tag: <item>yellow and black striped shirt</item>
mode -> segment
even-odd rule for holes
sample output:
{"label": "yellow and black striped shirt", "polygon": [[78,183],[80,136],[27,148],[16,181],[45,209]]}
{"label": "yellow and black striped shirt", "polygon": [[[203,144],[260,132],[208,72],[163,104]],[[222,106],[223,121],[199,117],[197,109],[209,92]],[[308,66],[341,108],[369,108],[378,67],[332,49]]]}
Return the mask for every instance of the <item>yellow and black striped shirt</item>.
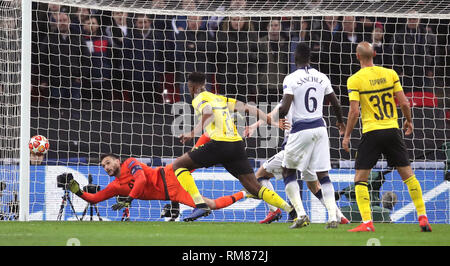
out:
{"label": "yellow and black striped shirt", "polygon": [[394,97],[395,92],[403,90],[399,80],[398,74],[394,70],[376,66],[363,68],[353,75],[347,80],[347,84],[349,99],[351,101],[359,101],[361,108],[361,114],[363,133],[375,130],[393,128],[399,128],[398,121],[398,117],[396,105]]}
{"label": "yellow and black striped shirt", "polygon": [[212,108],[214,116],[214,120],[207,125],[205,129],[209,136],[212,140],[221,141],[233,142],[242,140],[242,138],[239,134],[233,119],[230,114],[230,111],[234,111],[234,107],[236,103],[235,99],[224,97],[226,96],[217,95],[207,91],[204,91],[195,97],[192,102],[193,107],[196,113],[199,117],[201,121],[202,112],[204,107],[209,104]]}

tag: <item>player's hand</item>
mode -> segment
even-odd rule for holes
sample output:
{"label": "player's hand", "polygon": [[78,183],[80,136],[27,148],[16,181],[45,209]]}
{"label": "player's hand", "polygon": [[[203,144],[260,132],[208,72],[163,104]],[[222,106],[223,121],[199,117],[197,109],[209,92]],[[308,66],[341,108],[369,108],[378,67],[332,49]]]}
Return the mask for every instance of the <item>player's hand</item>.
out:
{"label": "player's hand", "polygon": [[179,136],[180,142],[184,144],[185,143],[189,141],[194,138],[194,135],[191,131],[190,133],[186,133]]}
{"label": "player's hand", "polygon": [[283,118],[284,119],[279,119],[278,126],[280,129],[285,130],[290,130],[291,128],[291,123],[289,123],[287,119]]}
{"label": "player's hand", "polygon": [[348,137],[344,137],[342,143],[342,145],[345,151],[350,152],[349,146],[350,140],[350,138]]}
{"label": "player's hand", "polygon": [[338,127],[339,131],[339,133],[341,136],[345,134],[345,132],[346,126],[344,122],[336,122],[336,126]]}
{"label": "player's hand", "polygon": [[404,123],[403,128],[405,131],[405,135],[409,135],[413,132],[414,126],[413,128],[413,123],[406,120]]}
{"label": "player's hand", "polygon": [[81,196],[83,194],[82,190],[81,190],[78,182],[73,179],[69,181],[68,188],[70,191],[78,196]]}
{"label": "player's hand", "polygon": [[266,123],[269,125],[279,126],[275,123],[274,124],[274,121],[272,121],[272,118],[270,114],[267,114],[266,119]]}
{"label": "player's hand", "polygon": [[256,126],[252,125],[248,126],[246,126],[244,130],[243,135],[245,137],[249,137],[253,135],[257,128]]}
{"label": "player's hand", "polygon": [[121,201],[119,201],[111,207],[113,211],[119,210],[123,208],[127,208],[131,205],[131,201],[134,199],[130,197],[127,197],[125,200]]}

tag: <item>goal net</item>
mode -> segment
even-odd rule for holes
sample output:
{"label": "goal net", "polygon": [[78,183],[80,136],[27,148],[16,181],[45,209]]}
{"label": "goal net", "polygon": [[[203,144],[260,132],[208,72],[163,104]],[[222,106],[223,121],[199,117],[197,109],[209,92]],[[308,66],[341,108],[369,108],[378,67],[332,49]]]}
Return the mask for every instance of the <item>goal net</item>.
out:
{"label": "goal net", "polygon": [[[360,69],[355,54],[356,43],[364,40],[373,44],[377,53],[375,64],[396,70],[411,104],[415,129],[412,136],[405,136],[408,152],[416,175],[422,186],[430,223],[450,223],[449,182],[444,179],[448,163],[449,121],[449,7],[446,1],[329,1],[325,0],[293,1],[251,1],[241,0],[219,1],[188,0],[120,1],[109,0],[85,1],[70,0],[50,1],[33,1],[32,21],[22,27],[31,27],[32,34],[31,71],[31,135],[44,135],[50,140],[50,149],[42,162],[30,167],[30,205],[29,216],[31,220],[56,220],[61,211],[63,220],[79,219],[88,208],[84,201],[71,194],[69,205],[63,206],[64,191],[57,183],[57,177],[64,173],[71,173],[82,186],[87,186],[89,174],[93,183],[103,188],[115,178],[108,176],[99,164],[100,154],[113,153],[124,159],[134,157],[153,167],[166,165],[192,148],[194,143],[181,144],[177,136],[192,129],[196,121],[193,111],[186,78],[193,71],[206,72],[208,91],[254,104],[269,113],[282,98],[282,83],[285,76],[296,70],[292,52],[300,41],[307,43],[312,49],[312,66],[329,77],[346,115],[349,103],[346,85],[347,78]],[[407,189],[396,172],[391,172],[382,158],[371,176],[372,203],[375,221],[410,223],[418,221]],[[335,187],[338,205],[346,216],[354,221],[360,220],[352,188],[355,152],[361,136],[359,122],[352,135],[350,154],[343,150],[333,114],[326,103],[323,116],[327,122],[333,168],[330,177]],[[18,23],[20,16],[8,21],[8,9],[2,6],[1,55],[1,120],[8,120],[17,115],[18,102],[7,97],[18,94],[17,71],[19,46],[20,30],[7,23]],[[192,173],[201,193],[209,199],[231,194],[242,189],[242,185],[219,165],[208,169],[199,169]],[[255,169],[280,150],[283,134],[276,128],[263,126],[251,137],[245,139],[250,160]],[[215,211],[203,221],[241,221],[256,222],[262,220],[269,210],[264,202],[252,199],[244,199],[225,209]],[[130,209],[130,220],[161,221],[160,212],[167,201],[145,201],[135,200]],[[4,161],[0,178],[7,188],[0,201],[2,205],[13,200],[17,185],[16,164]],[[304,184],[302,192],[303,203],[313,222],[326,222],[326,210]],[[103,220],[121,220],[124,214],[110,209],[117,199],[113,198],[96,205]],[[17,142],[18,123],[9,121],[1,127],[2,143]],[[234,118],[240,132],[255,120],[245,114],[236,114]],[[2,144],[2,159],[18,158],[18,148]],[[283,181],[271,179],[274,189],[286,199]],[[192,208],[181,206],[181,218],[189,213]],[[281,221],[286,221],[288,215],[284,213]]]}

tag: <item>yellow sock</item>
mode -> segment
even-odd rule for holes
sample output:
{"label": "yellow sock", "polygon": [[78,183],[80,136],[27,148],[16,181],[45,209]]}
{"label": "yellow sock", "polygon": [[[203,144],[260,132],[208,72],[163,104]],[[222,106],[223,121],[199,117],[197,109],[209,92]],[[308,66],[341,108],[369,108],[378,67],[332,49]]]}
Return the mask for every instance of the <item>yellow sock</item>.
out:
{"label": "yellow sock", "polygon": [[271,205],[282,209],[289,213],[289,212],[293,210],[293,208],[285,201],[275,192],[265,187],[263,185],[258,193],[258,198],[262,199],[266,202]]}
{"label": "yellow sock", "polygon": [[368,183],[366,182],[356,182],[355,185],[356,200],[363,222],[367,222],[372,220],[371,214],[370,197],[368,189]]}
{"label": "yellow sock", "polygon": [[189,170],[185,168],[180,168],[174,171],[177,178],[181,185],[191,196],[194,201],[195,204],[200,204],[205,203],[199,191],[191,174]]}
{"label": "yellow sock", "polygon": [[423,199],[422,190],[420,184],[416,178],[414,174],[403,182],[407,185],[410,196],[416,208],[416,209],[418,216],[425,215],[426,215],[426,211],[425,206]]}

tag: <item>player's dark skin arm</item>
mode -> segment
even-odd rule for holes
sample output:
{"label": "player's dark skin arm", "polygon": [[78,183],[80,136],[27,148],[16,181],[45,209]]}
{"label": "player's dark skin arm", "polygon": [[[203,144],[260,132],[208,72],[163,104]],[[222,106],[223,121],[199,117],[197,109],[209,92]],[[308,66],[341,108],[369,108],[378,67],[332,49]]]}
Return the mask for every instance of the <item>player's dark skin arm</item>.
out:
{"label": "player's dark skin arm", "polygon": [[255,117],[259,120],[260,119],[267,123],[268,124],[272,124],[272,121],[271,116],[268,115],[255,106],[250,105],[242,102],[240,101],[236,101],[233,112],[234,111],[243,112],[247,112],[251,115]]}
{"label": "player's dark skin arm", "polygon": [[201,134],[206,126],[212,122],[214,118],[214,114],[212,110],[212,107],[208,104],[203,108],[202,113],[201,119],[201,123],[197,124],[194,129],[191,132],[183,134],[179,137],[181,143],[184,143],[190,140],[196,136]]}
{"label": "player's dark skin arm", "polygon": [[[289,94],[284,94],[283,96],[281,105],[278,112],[279,112],[279,118],[282,119],[287,115],[291,106],[294,96]],[[283,177],[284,178],[296,174],[296,169],[290,169],[283,167],[282,173]]]}
{"label": "player's dark skin arm", "polygon": [[339,101],[336,96],[334,92],[331,93],[325,96],[326,100],[328,100],[330,103],[332,107],[337,120],[336,125],[339,129],[340,135],[343,135],[345,132],[345,124],[343,119],[342,110]]}
{"label": "player's dark skin arm", "polygon": [[279,118],[282,119],[288,114],[290,107],[294,98],[294,96],[290,94],[284,94],[282,99],[282,103],[279,109]]}

